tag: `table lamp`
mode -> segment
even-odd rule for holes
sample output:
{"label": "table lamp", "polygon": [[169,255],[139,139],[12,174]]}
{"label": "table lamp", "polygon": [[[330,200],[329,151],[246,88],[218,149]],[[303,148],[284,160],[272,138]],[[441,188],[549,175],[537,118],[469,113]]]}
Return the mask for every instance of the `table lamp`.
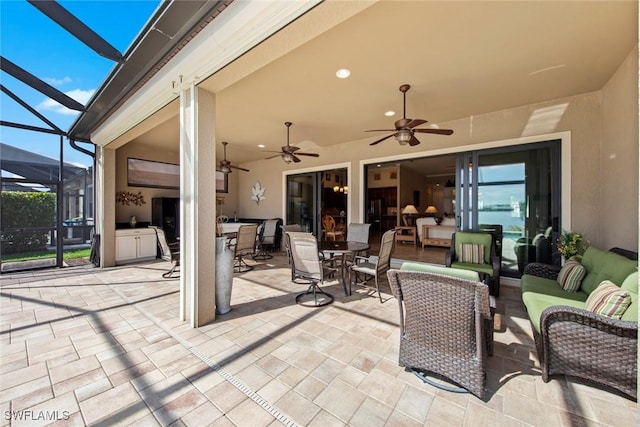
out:
{"label": "table lamp", "polygon": [[412,215],[416,215],[419,213],[415,206],[411,204],[409,204],[403,208],[402,213],[407,218],[406,222],[408,226],[410,222],[414,222],[408,220],[412,218]]}

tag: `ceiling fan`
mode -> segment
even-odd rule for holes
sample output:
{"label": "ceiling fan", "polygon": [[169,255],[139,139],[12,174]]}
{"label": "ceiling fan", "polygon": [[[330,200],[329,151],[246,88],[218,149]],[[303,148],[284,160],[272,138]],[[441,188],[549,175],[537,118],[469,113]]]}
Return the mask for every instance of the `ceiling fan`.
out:
{"label": "ceiling fan", "polygon": [[[287,145],[281,147],[281,152],[278,152],[279,154],[272,156],[266,158],[269,159],[281,156],[285,163],[289,163],[293,162],[297,163],[301,161],[297,156],[302,156],[319,157],[319,154],[313,153],[309,153],[297,152],[299,149],[299,147],[291,146],[289,142],[289,131],[292,124],[291,122],[286,122],[284,123],[287,128]],[[276,152],[275,150],[271,152]]]}
{"label": "ceiling fan", "polygon": [[231,164],[231,162],[226,159],[226,147],[228,144],[228,142],[222,142],[222,143],[224,147],[224,156],[223,160],[220,161],[220,166],[219,170],[225,174],[231,173],[232,172],[231,168],[249,172],[249,170],[244,168],[239,167]]}
{"label": "ceiling fan", "polygon": [[453,130],[449,129],[426,128],[420,129],[415,129],[415,127],[427,123],[427,120],[406,118],[406,92],[410,89],[410,85],[404,84],[399,87],[399,89],[403,94],[403,118],[396,121],[395,124],[395,129],[386,129],[368,130],[365,132],[380,132],[385,131],[393,133],[371,143],[369,145],[375,145],[393,136],[394,136],[401,145],[405,145],[408,143],[411,147],[420,144],[420,141],[415,137],[414,133],[428,133],[444,135],[449,135],[453,134]]}

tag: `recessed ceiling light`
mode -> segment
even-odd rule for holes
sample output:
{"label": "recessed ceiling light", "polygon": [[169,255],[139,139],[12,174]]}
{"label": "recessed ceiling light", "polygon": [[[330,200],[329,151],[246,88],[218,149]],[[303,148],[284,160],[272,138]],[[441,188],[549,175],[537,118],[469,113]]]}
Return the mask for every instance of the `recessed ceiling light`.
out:
{"label": "recessed ceiling light", "polygon": [[381,166],[381,164],[377,164],[377,167],[380,168]]}
{"label": "recessed ceiling light", "polygon": [[265,148],[265,145],[263,144],[258,144],[258,147],[261,148]]}
{"label": "recessed ceiling light", "polygon": [[343,68],[336,71],[336,76],[339,78],[344,79],[349,77],[351,73],[351,72],[349,69]]}
{"label": "recessed ceiling light", "polygon": [[395,115],[396,114],[395,111],[389,110],[384,113],[385,116],[390,117]]}

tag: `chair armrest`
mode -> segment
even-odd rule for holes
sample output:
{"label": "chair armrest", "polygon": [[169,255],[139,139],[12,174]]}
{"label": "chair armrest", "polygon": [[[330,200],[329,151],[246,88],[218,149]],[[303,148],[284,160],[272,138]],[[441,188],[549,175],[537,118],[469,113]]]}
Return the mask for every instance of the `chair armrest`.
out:
{"label": "chair armrest", "polygon": [[525,266],[523,274],[527,274],[549,279],[553,280],[557,280],[557,277],[562,267],[554,265],[541,263],[530,263]]}
{"label": "chair armrest", "polygon": [[554,306],[543,311],[540,323],[541,356],[542,378],[546,382],[549,376],[555,374],[565,374],[583,378],[613,387],[634,397],[637,395],[637,344],[638,326],[637,322],[623,321],[596,314],[583,309],[565,306]]}
{"label": "chair armrest", "polygon": [[445,265],[450,268],[453,261],[454,254],[453,249],[453,247],[450,247],[448,252],[446,252],[445,257]]}

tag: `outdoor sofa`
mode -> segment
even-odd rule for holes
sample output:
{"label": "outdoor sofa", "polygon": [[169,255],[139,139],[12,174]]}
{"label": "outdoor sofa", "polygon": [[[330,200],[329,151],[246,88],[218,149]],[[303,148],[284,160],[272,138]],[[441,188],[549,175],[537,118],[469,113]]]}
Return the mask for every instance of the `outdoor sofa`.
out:
{"label": "outdoor sofa", "polygon": [[[581,261],[586,271],[577,292],[568,292],[561,287],[557,280],[561,267],[552,265],[537,263],[528,264],[521,279],[521,295],[530,320],[542,371],[542,380],[548,383],[551,375],[564,374],[584,379],[616,389],[637,400],[637,360],[638,304],[638,262],[610,251],[588,247]],[[632,302],[620,319],[595,313],[585,308],[588,297],[606,279],[628,292]]]}

